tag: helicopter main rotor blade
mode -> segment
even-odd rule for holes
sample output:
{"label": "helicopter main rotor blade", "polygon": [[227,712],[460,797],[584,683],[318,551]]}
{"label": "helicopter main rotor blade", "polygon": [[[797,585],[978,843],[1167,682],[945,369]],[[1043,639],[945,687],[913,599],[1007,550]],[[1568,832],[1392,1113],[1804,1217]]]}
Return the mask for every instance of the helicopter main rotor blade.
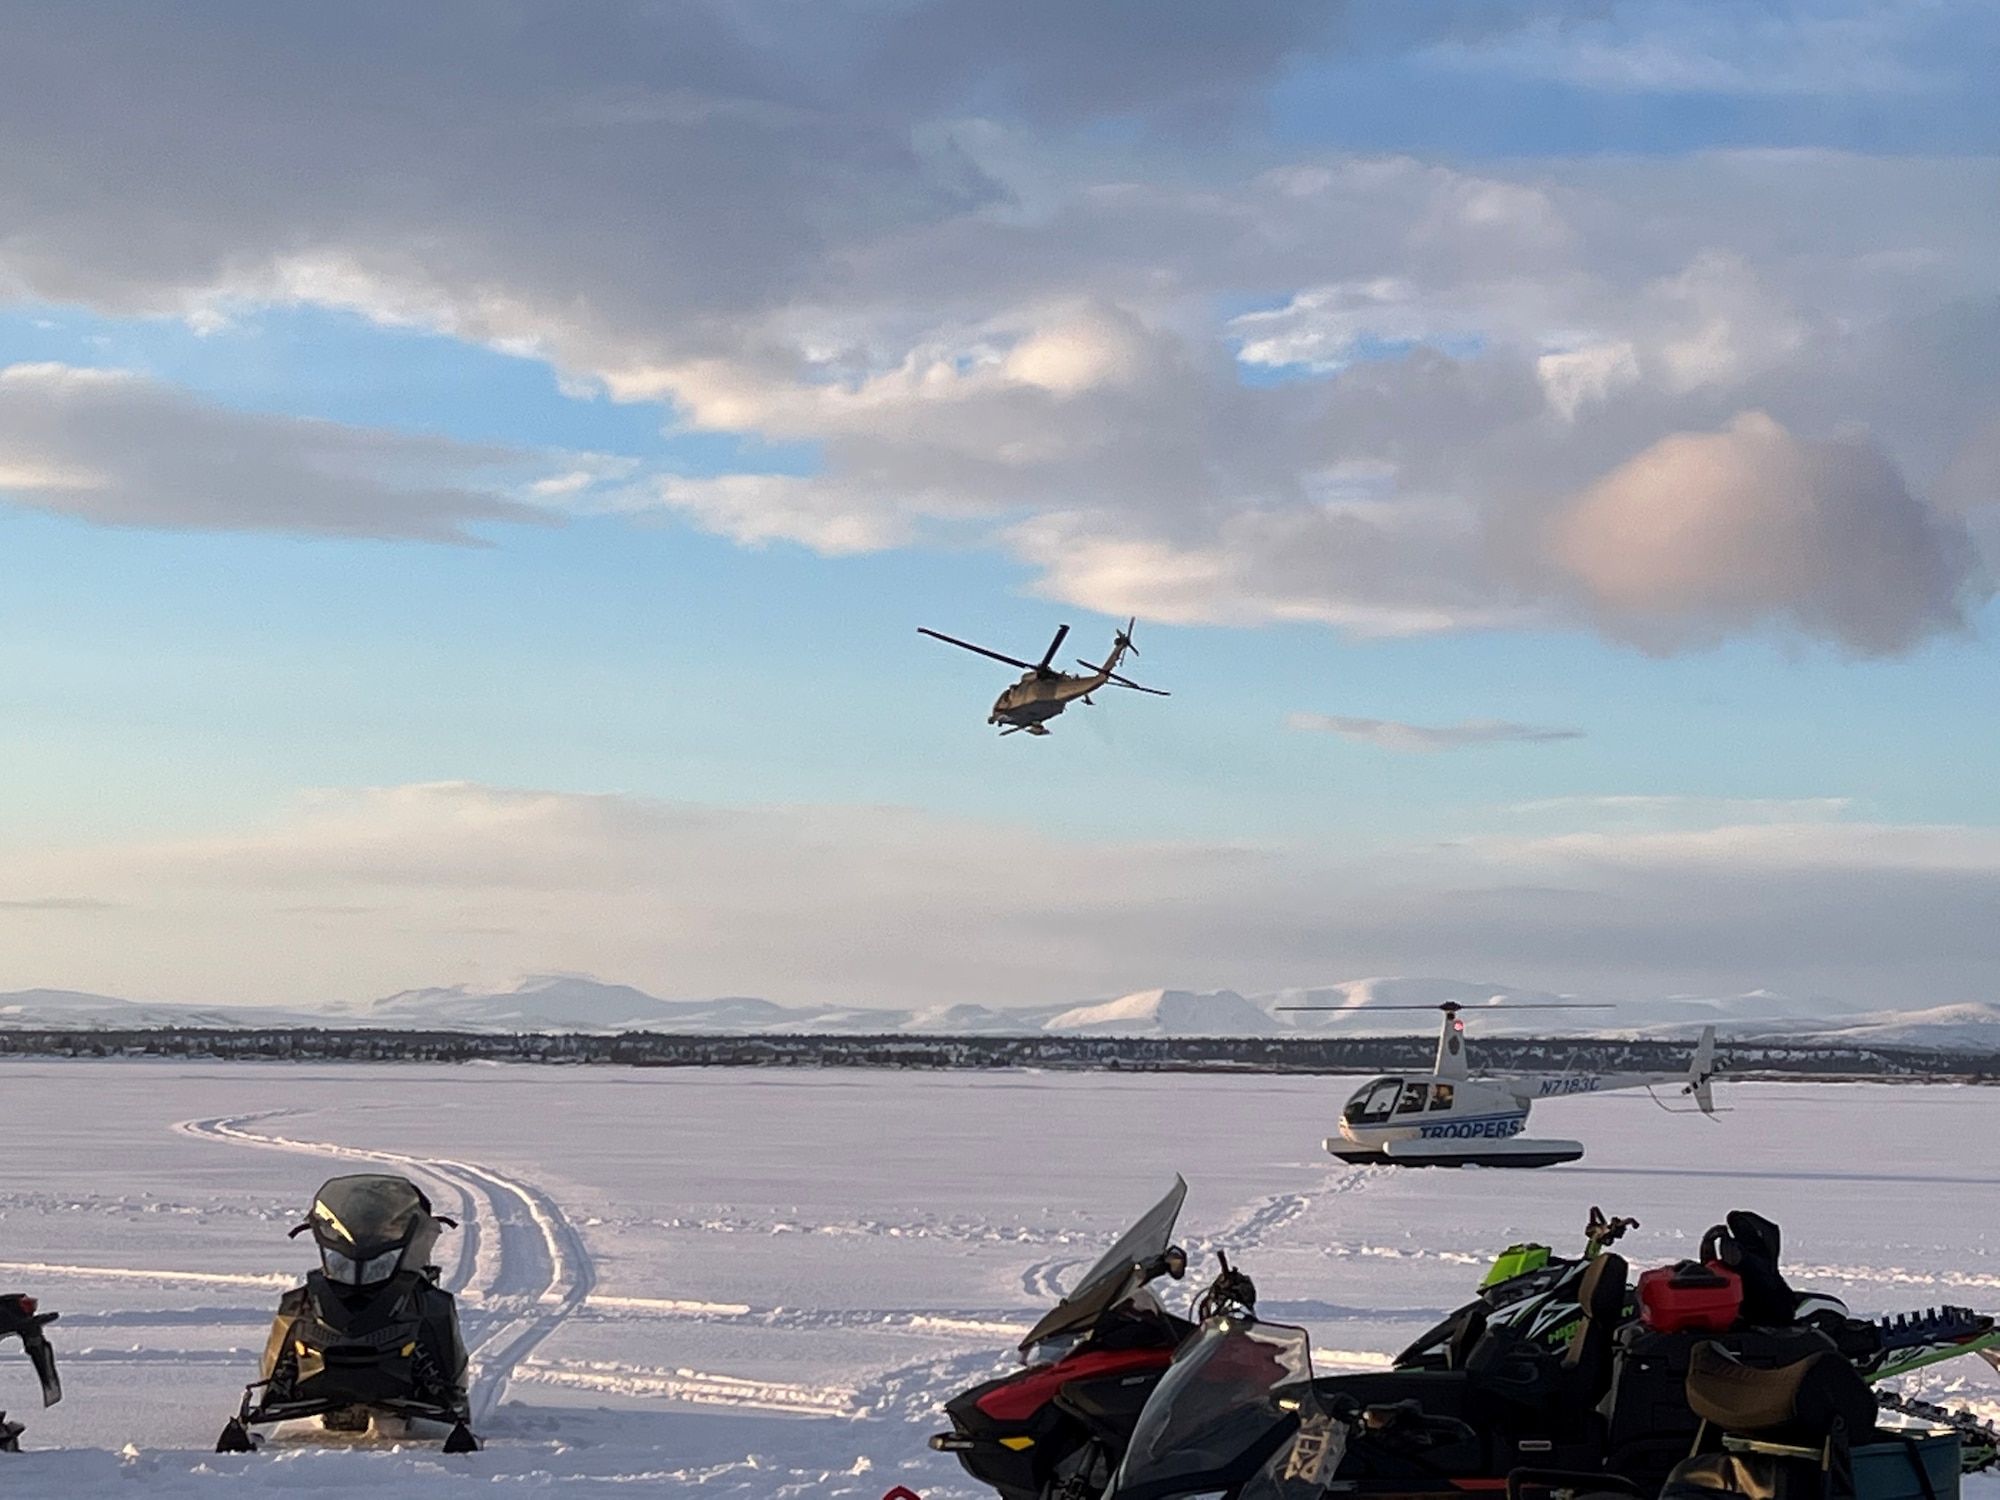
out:
{"label": "helicopter main rotor blade", "polygon": [[925,627],[917,627],[920,633],[961,648],[1026,670],[1035,671],[1040,670],[1035,663],[1027,662],[944,634]]}
{"label": "helicopter main rotor blade", "polygon": [[[1146,693],[1162,696],[1171,696],[1170,692],[1143,686],[1114,672],[1106,675],[1110,683]],[[1078,663],[1094,673],[1104,670],[1079,658]]]}
{"label": "helicopter main rotor blade", "polygon": [[1045,674],[1050,673],[1050,663],[1071,628],[1067,623],[1060,625],[1044,656],[1034,669]]}
{"label": "helicopter main rotor blade", "polygon": [[[1610,1000],[1594,1002],[1569,1002],[1564,1000],[1525,1000],[1516,1006],[1471,1006],[1450,1002],[1460,1010],[1467,1010],[1476,1016],[1484,1016],[1488,1010],[1617,1010]],[[1444,1010],[1444,1006],[1272,1006],[1272,1010],[1352,1010],[1356,1016],[1365,1016],[1380,1010]]]}

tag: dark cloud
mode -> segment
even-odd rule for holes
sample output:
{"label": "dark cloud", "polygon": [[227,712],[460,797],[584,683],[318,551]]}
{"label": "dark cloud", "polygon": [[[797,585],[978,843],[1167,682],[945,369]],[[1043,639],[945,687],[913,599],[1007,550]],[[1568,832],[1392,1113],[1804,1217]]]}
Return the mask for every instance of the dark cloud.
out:
{"label": "dark cloud", "polygon": [[462,445],[433,437],[358,429],[327,422],[242,412],[204,403],[174,388],[125,373],[49,365],[17,365],[0,370],[0,497],[20,505],[106,524],[177,529],[277,531],[459,542],[471,540],[467,525],[478,521],[547,521],[546,512],[504,498],[503,483],[532,471],[529,457],[509,450]]}
{"label": "dark cloud", "polygon": [[1900,652],[1929,634],[1963,627],[1975,588],[1973,544],[1960,524],[1914,500],[1880,452],[1862,441],[1803,442],[1762,412],[1747,412],[1719,432],[1669,435],[1597,481],[1555,519],[1550,550],[1610,629],[1658,649],[1711,640],[1775,617],[1867,656]]}
{"label": "dark cloud", "polygon": [[1345,7],[1337,0],[1243,0],[1223,7],[1192,0],[1108,0],[1082,5],[1046,0],[996,6],[981,0],[939,0],[910,8],[891,25],[867,69],[867,78],[933,110],[968,103],[1009,104],[1033,117],[1068,123],[1108,116],[1230,112],[1301,50],[1326,44]]}

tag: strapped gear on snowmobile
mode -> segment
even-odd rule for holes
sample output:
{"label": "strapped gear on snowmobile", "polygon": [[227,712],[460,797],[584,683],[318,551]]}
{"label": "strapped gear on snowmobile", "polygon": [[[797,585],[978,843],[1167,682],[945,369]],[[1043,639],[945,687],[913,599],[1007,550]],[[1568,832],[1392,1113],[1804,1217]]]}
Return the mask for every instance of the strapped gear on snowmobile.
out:
{"label": "strapped gear on snowmobile", "polygon": [[1779,1269],[1781,1234],[1778,1225],[1756,1214],[1737,1209],[1726,1216],[1726,1226],[1712,1226],[1701,1241],[1700,1261],[1733,1274],[1740,1280],[1742,1291],[1741,1317],[1744,1322],[1765,1327],[1787,1326],[1797,1320],[1800,1297],[1785,1281]]}
{"label": "strapped gear on snowmobile", "polygon": [[[22,1294],[0,1294],[0,1340],[18,1336],[38,1378],[44,1409],[62,1400],[62,1389],[53,1349],[43,1331],[47,1324],[57,1320],[59,1313],[39,1311],[37,1300]],[[20,1423],[7,1420],[4,1410],[0,1410],[0,1452],[18,1452],[18,1438],[24,1429]]]}
{"label": "strapped gear on snowmobile", "polygon": [[428,1262],[441,1231],[456,1222],[434,1212],[426,1195],[404,1177],[387,1174],[357,1174],[330,1179],[320,1188],[305,1220],[290,1234],[313,1233],[322,1266],[281,1299],[262,1360],[262,1378],[246,1388],[240,1411],[225,1427],[217,1451],[249,1451],[252,1425],[318,1416],[329,1430],[360,1431],[377,1415],[449,1423],[445,1452],[471,1452],[480,1445],[469,1429],[468,1364],[453,1297],[439,1285],[440,1268]]}

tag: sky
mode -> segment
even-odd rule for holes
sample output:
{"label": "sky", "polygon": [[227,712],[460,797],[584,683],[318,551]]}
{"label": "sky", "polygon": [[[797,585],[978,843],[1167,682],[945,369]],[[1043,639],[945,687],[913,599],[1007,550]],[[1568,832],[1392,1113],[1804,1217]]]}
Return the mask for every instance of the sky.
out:
{"label": "sky", "polygon": [[[153,1000],[308,1006],[417,986],[584,972],[678,999],[749,993],[787,1002],[1048,1004],[1162,985],[1253,991],[1387,973],[1450,975],[1610,998],[1768,991],[1901,1008],[2000,997],[2000,29],[1990,4],[1390,3],[735,0],[730,4],[0,4],[0,862],[0,989],[72,988]],[[1172,697],[1104,691],[1035,740],[984,722],[1011,670],[918,636],[920,624],[1032,659],[1065,622],[1068,654],[1094,658],[1136,616],[1134,677]]]}

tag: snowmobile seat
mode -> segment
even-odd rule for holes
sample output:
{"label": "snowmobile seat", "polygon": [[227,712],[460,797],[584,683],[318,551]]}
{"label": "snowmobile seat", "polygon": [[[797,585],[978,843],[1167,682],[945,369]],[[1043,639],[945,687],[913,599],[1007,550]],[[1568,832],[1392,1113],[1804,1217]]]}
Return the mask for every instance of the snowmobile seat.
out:
{"label": "snowmobile seat", "polygon": [[1702,1423],[1689,1406],[1686,1381],[1695,1348],[1714,1342],[1748,1365],[1767,1367],[1787,1365],[1834,1347],[1824,1335],[1812,1329],[1740,1329],[1721,1335],[1688,1332],[1664,1333],[1633,1323],[1620,1330],[1616,1342],[1612,1383],[1606,1403],[1605,1468],[1639,1482],[1649,1493],[1657,1489],[1674,1466],[1689,1455]]}
{"label": "snowmobile seat", "polygon": [[1686,1384],[1688,1403],[1695,1416],[1727,1433],[1775,1443],[1819,1445],[1838,1432],[1851,1441],[1864,1441],[1874,1428],[1877,1405],[1873,1393],[1851,1363],[1829,1348],[1776,1368],[1759,1368],[1742,1362],[1713,1342],[1704,1342],[1692,1350]]}
{"label": "snowmobile seat", "polygon": [[1621,1255],[1605,1251],[1592,1262],[1580,1282],[1579,1301],[1584,1315],[1562,1359],[1565,1401],[1575,1407],[1596,1408],[1608,1391],[1612,1381],[1617,1332],[1623,1318],[1628,1287],[1629,1265]]}
{"label": "snowmobile seat", "polygon": [[1486,1304],[1479,1302],[1471,1305],[1446,1343],[1445,1354],[1445,1368],[1449,1370],[1463,1370],[1470,1353],[1487,1330],[1490,1314]]}
{"label": "snowmobile seat", "polygon": [[1676,1467],[1663,1487],[1662,1500],[1722,1500],[1726,1497],[1749,1497],[1753,1500],[1940,1500],[1956,1490],[1957,1434],[1949,1432],[1926,1436],[1875,1432],[1876,1401],[1859,1372],[1835,1350],[1822,1350],[1780,1367],[1758,1369],[1745,1364],[1710,1342],[1693,1350],[1687,1384],[1689,1406],[1704,1422],[1696,1448],[1705,1448],[1710,1427],[1721,1429],[1720,1451],[1699,1451]]}

